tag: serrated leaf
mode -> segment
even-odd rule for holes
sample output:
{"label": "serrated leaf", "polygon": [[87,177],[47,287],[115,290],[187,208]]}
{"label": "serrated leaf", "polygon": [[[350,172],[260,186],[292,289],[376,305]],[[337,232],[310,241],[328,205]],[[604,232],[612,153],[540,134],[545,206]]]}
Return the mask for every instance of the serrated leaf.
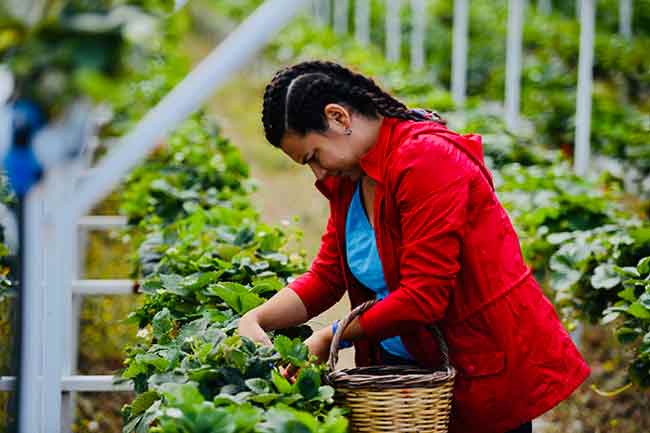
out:
{"label": "serrated leaf", "polygon": [[217,283],[209,287],[208,291],[222,299],[227,305],[241,315],[258,306],[264,303],[266,301],[256,294],[249,291],[247,287],[236,283]]}
{"label": "serrated leaf", "polygon": [[274,346],[282,358],[282,359],[291,363],[292,365],[300,367],[304,365],[308,359],[309,353],[308,349],[301,340],[297,339],[292,340],[285,336],[279,334],[274,341]]}
{"label": "serrated leaf", "polygon": [[640,319],[650,319],[650,310],[639,303],[635,302],[636,303],[631,304],[628,309],[628,313]]}
{"label": "serrated leaf", "polygon": [[302,368],[299,373],[295,384],[297,388],[300,392],[306,399],[310,399],[318,395],[320,384],[321,386],[320,375],[316,370],[310,368]]}
{"label": "serrated leaf", "polygon": [[637,268],[638,272],[642,275],[646,275],[650,274],[650,256],[642,259],[641,259],[637,265]]}
{"label": "serrated leaf", "polygon": [[245,381],[246,386],[252,391],[259,394],[268,393],[272,390],[271,389],[269,382],[261,378],[252,378]]}
{"label": "serrated leaf", "polygon": [[172,317],[170,311],[166,308],[164,308],[156,314],[153,318],[152,322],[153,330],[153,335],[159,342],[163,343],[168,340],[168,335],[173,328],[173,324]]}
{"label": "serrated leaf", "polygon": [[161,274],[160,278],[162,286],[165,290],[183,297],[189,295],[189,290],[188,290],[182,286],[183,279],[180,275],[174,274]]}
{"label": "serrated leaf", "polygon": [[283,376],[277,371],[273,369],[272,374],[272,382],[278,391],[283,394],[292,394],[292,386],[287,379]]}
{"label": "serrated leaf", "polygon": [[131,405],[132,415],[136,415],[141,413],[148,409],[152,404],[160,398],[159,394],[155,391],[148,391],[142,394],[141,394],[133,401]]}
{"label": "serrated leaf", "polygon": [[621,280],[620,276],[614,269],[612,264],[608,263],[605,263],[600,265],[595,268],[594,273],[591,278],[591,283],[594,288],[599,289],[610,289],[615,287],[620,284]]}

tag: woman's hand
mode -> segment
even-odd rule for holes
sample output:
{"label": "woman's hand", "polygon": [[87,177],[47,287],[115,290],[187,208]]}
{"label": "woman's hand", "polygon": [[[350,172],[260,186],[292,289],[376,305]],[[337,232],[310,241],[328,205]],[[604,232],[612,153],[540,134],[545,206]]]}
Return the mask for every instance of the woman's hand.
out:
{"label": "woman's hand", "polygon": [[314,333],[304,342],[308,348],[310,353],[316,356],[321,363],[327,362],[330,354],[330,348],[333,336],[331,327],[326,327]]}
{"label": "woman's hand", "polygon": [[258,342],[264,345],[271,346],[272,342],[264,330],[260,325],[256,314],[252,311],[251,311],[240,318],[238,328],[239,335],[244,336],[256,342]]}

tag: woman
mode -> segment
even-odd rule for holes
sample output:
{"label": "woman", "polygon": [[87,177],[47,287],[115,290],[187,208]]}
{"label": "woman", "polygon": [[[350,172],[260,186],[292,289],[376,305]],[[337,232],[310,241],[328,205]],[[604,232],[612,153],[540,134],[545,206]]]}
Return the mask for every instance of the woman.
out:
{"label": "woman", "polygon": [[[409,110],[370,79],[332,62],[310,61],[280,70],[266,88],[262,115],[267,140],[299,164],[308,164],[317,179],[315,186],[329,199],[331,212],[317,257],[309,270],[265,303],[240,318],[239,334],[270,345],[266,331],[302,324],[335,304],[347,290],[352,306],[377,297],[380,301],[353,321],[342,336],[355,344],[357,365],[414,363],[433,369],[441,362],[438,347],[427,326],[436,323],[448,343],[451,361],[458,371],[449,431],[467,433],[531,432],[531,421],[569,396],[589,376],[589,369],[522,259],[519,241],[508,217],[496,197],[490,173],[484,164],[480,136],[460,135],[446,128],[437,116],[423,110]],[[310,351],[322,360],[327,358],[335,324],[314,333],[306,342]]]}

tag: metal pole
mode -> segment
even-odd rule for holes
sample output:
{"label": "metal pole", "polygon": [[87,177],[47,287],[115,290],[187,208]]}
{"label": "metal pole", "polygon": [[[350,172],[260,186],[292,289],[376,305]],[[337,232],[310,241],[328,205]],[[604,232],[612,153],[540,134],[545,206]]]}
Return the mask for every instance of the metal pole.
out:
{"label": "metal pole", "polygon": [[349,4],[349,0],[334,0],[334,29],[336,33],[343,34],[348,34],[348,22]]}
{"label": "metal pole", "polygon": [[355,0],[355,36],[359,43],[363,45],[369,45],[370,41],[370,0]]}
{"label": "metal pole", "polygon": [[463,107],[466,101],[467,85],[467,71],[468,39],[469,13],[468,0],[454,0],[453,27],[452,54],[452,81],[451,83],[453,99],[457,107]]}
{"label": "metal pole", "polygon": [[75,231],[76,227],[67,207],[61,205],[65,197],[69,197],[74,173],[73,163],[50,169],[45,180],[48,200],[48,207],[45,222],[45,236],[49,252],[46,256],[46,277],[47,285],[45,295],[46,313],[44,322],[46,326],[44,333],[44,353],[48,355],[44,359],[43,382],[45,432],[60,432],[62,424],[62,378],[69,365],[67,357],[70,351],[69,323],[71,312],[71,303],[72,265],[71,261],[75,256],[72,250],[76,242]]}
{"label": "metal pole", "polygon": [[595,0],[581,0],[581,20],[578,82],[577,97],[576,130],[574,152],[574,169],[578,175],[583,176],[587,173],[590,157],[590,137],[592,102],[592,91],[595,21]]}
{"label": "metal pole", "polygon": [[552,13],[552,4],[551,0],[538,0],[537,5],[538,12],[542,14],[549,15]]}
{"label": "metal pole", "polygon": [[42,285],[43,279],[43,239],[42,232],[43,196],[42,186],[36,185],[26,196],[24,204],[24,229],[23,241],[20,245],[23,257],[30,257],[21,266],[21,292],[19,296],[23,296],[22,321],[21,331],[22,335],[21,360],[19,379],[19,396],[18,431],[22,433],[33,432],[42,432],[42,383],[39,379],[42,375],[42,364],[44,354],[42,348],[43,310],[44,306]]}
{"label": "metal pole", "polygon": [[508,0],[508,26],[507,45],[506,68],[505,107],[506,114],[505,118],[507,128],[511,130],[517,130],[519,121],[522,60],[522,39],[523,29],[524,7],[523,0]]}
{"label": "metal pole", "polygon": [[75,220],[88,213],[94,204],[111,191],[115,184],[135,166],[145,158],[149,150],[155,146],[157,142],[195,110],[217,89],[227,81],[233,73],[241,67],[299,11],[301,6],[307,5],[307,0],[267,0],[233,32],[145,116],[132,131],[120,140],[120,144],[106,155],[94,171],[94,176],[86,181],[79,189],[72,200],[67,203]]}
{"label": "metal pole", "polygon": [[619,30],[622,36],[629,40],[632,36],[632,17],[633,13],[632,0],[619,0]]}
{"label": "metal pole", "polygon": [[426,4],[425,0],[411,0],[411,4],[412,14],[411,18],[413,22],[411,37],[411,69],[414,71],[420,71],[424,69],[425,65],[425,31],[427,19],[426,14]]}
{"label": "metal pole", "polygon": [[385,20],[386,30],[386,56],[389,61],[394,62],[399,62],[401,55],[400,51],[401,49],[401,24],[400,20],[401,0],[386,0],[386,15]]}
{"label": "metal pole", "polygon": [[313,0],[313,7],[315,14],[316,19],[319,24],[323,26],[329,26],[331,21],[331,0]]}

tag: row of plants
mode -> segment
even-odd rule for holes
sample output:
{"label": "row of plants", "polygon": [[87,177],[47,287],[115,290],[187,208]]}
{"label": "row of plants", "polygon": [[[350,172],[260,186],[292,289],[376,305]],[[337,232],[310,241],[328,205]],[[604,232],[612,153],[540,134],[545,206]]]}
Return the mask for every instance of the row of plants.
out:
{"label": "row of plants", "polygon": [[[289,252],[286,244],[299,233],[294,229],[268,226],[260,221],[248,198],[246,167],[234,146],[218,134],[218,129],[206,118],[197,113],[170,137],[164,148],[131,175],[125,191],[123,210],[142,233],[137,271],[142,280],[143,305],[128,317],[141,328],[140,342],[128,349],[122,379],[132,381],[139,396],[124,409],[125,431],[150,431],[193,432],[209,427],[213,431],[287,432],[292,431],[343,432],[348,425],[340,410],[333,407],[333,389],[322,383],[323,365],[317,365],[301,341],[312,333],[308,327],[302,326],[273,333],[274,347],[260,346],[236,334],[238,317],[264,302],[284,286],[291,277],[305,271],[305,256]],[[294,384],[282,376],[278,367],[290,364],[301,369]],[[216,187],[215,176],[231,179]]]}

